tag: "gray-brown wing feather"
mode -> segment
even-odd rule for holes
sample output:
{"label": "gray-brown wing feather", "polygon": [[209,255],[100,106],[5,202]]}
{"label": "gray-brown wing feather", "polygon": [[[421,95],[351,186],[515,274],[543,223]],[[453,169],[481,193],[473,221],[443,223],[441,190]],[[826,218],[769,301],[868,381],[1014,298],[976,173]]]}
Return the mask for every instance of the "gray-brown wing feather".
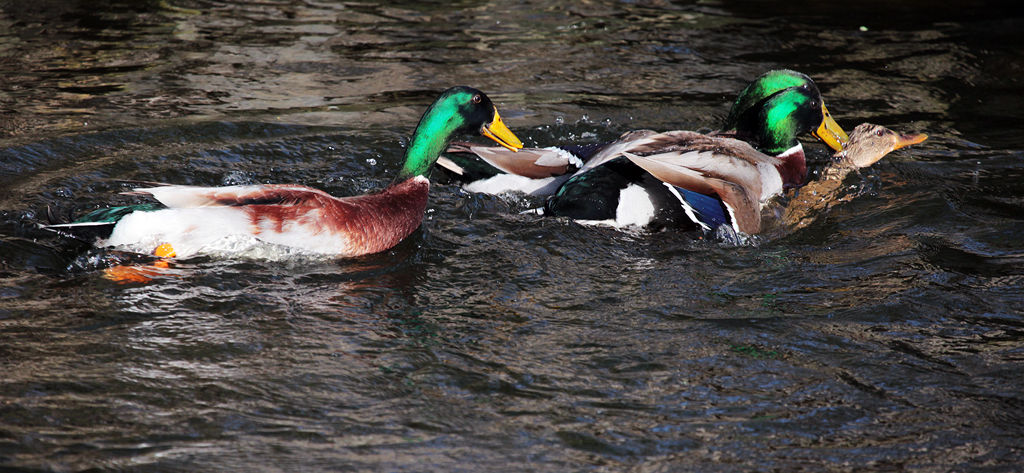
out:
{"label": "gray-brown wing feather", "polygon": [[[559,176],[573,171],[579,167],[573,160],[572,155],[565,151],[541,148],[524,148],[514,152],[502,147],[494,147],[476,146],[465,143],[456,143],[448,147],[447,153],[471,153],[493,166],[507,173],[537,179]],[[460,172],[450,166],[455,164],[445,159],[438,164],[455,172]]]}
{"label": "gray-brown wing feather", "polygon": [[703,149],[682,149],[644,156],[630,153],[623,153],[627,158],[660,180],[674,186],[708,195],[716,195],[730,207],[738,230],[751,235],[760,231],[760,202],[762,194],[762,175],[758,165],[749,162],[741,157],[719,153],[703,146],[696,146]]}

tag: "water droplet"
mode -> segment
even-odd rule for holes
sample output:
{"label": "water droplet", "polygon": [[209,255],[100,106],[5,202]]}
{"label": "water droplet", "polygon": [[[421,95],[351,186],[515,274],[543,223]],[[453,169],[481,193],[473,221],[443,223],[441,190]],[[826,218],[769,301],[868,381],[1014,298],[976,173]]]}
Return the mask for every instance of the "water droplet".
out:
{"label": "water droplet", "polygon": [[235,185],[239,185],[250,184],[251,182],[250,178],[244,172],[236,170],[228,173],[222,177],[221,184],[226,186]]}
{"label": "water droplet", "polygon": [[373,158],[368,158],[367,157],[366,162],[372,166],[376,166],[377,162],[377,160]]}
{"label": "water droplet", "polygon": [[555,124],[557,125],[563,125],[565,120],[563,116],[556,116],[555,119]]}

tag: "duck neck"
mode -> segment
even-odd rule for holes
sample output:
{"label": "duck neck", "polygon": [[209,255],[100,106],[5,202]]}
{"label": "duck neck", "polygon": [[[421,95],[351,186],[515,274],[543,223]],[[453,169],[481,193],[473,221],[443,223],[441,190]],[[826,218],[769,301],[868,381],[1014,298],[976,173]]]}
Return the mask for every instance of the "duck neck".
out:
{"label": "duck neck", "polygon": [[417,129],[406,153],[404,165],[402,169],[397,177],[396,181],[404,181],[410,178],[426,174],[438,158],[446,145],[445,141],[418,134],[421,130]]}
{"label": "duck neck", "polygon": [[459,113],[457,107],[447,101],[439,101],[434,104],[424,113],[412,135],[405,157],[404,165],[397,177],[396,182],[404,181],[412,177],[425,175],[429,171],[458,129],[464,125],[465,121]]}
{"label": "duck neck", "polygon": [[775,166],[782,179],[784,188],[789,188],[802,186],[806,182],[807,174],[806,157],[801,143],[797,142],[795,145],[779,154],[775,155],[782,162]]}

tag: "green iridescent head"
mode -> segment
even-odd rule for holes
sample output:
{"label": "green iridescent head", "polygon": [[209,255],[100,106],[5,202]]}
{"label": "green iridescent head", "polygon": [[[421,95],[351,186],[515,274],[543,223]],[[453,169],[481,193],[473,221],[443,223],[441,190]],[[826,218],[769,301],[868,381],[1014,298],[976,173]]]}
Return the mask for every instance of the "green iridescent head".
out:
{"label": "green iridescent head", "polygon": [[839,151],[848,140],[847,135],[829,114],[817,86],[807,75],[791,70],[773,70],[762,75],[741,91],[732,108],[723,129],[734,130],[743,138],[751,141],[759,150],[772,155],[781,153],[798,144],[797,136],[809,132],[835,150]]}
{"label": "green iridescent head", "polygon": [[457,86],[444,91],[424,113],[412,136],[403,167],[397,178],[401,180],[425,174],[437,160],[441,153],[455,136],[479,133],[514,151],[523,147],[522,142],[503,124],[496,108],[488,97],[482,92],[471,87]]}

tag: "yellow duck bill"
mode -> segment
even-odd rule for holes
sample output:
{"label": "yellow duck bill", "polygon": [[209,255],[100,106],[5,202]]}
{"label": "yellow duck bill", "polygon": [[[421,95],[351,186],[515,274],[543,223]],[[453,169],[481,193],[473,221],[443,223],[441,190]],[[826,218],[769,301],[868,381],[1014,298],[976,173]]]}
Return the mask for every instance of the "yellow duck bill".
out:
{"label": "yellow duck bill", "polygon": [[831,116],[824,104],[822,106],[822,113],[823,119],[821,124],[812,134],[826,144],[835,151],[841,151],[849,140],[848,136],[845,132]]}
{"label": "yellow duck bill", "polygon": [[480,128],[481,134],[493,140],[502,146],[514,152],[518,152],[519,149],[523,148],[523,144],[507,127],[502,121],[496,107],[494,113],[494,117],[491,123]]}

